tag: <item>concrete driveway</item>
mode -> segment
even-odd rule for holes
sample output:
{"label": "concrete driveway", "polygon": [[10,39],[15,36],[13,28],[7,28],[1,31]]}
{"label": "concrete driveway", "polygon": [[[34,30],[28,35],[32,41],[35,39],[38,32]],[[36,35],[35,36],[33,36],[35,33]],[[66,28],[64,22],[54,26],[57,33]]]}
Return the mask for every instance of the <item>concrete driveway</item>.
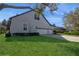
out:
{"label": "concrete driveway", "polygon": [[79,36],[75,36],[67,35],[61,35],[63,38],[69,41],[79,42]]}
{"label": "concrete driveway", "polygon": [[44,35],[47,36],[59,39],[71,41],[75,42],[79,42],[79,36],[75,36],[67,35]]}

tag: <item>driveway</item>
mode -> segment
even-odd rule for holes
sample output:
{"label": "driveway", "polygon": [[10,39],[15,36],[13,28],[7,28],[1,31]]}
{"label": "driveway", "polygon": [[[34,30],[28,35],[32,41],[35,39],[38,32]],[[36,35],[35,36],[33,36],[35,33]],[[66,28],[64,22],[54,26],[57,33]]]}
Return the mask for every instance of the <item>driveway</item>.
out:
{"label": "driveway", "polygon": [[69,41],[79,42],[79,36],[75,36],[67,35],[61,35],[62,37]]}
{"label": "driveway", "polygon": [[47,36],[59,39],[66,40],[70,41],[79,42],[79,36],[75,36],[69,35],[44,35]]}

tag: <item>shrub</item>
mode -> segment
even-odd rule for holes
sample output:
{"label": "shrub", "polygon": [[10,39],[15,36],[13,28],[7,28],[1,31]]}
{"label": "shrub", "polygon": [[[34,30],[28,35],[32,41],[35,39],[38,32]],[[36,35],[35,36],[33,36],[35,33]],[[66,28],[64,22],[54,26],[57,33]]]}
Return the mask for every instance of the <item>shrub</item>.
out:
{"label": "shrub", "polygon": [[10,32],[7,32],[5,35],[5,37],[10,37],[11,36]]}
{"label": "shrub", "polygon": [[64,32],[64,34],[73,35],[79,35],[79,31],[73,31],[69,32]]}
{"label": "shrub", "polygon": [[40,34],[38,33],[13,33],[13,36],[38,36]]}
{"label": "shrub", "polygon": [[2,27],[0,29],[0,34],[4,34],[6,32],[6,28]]}

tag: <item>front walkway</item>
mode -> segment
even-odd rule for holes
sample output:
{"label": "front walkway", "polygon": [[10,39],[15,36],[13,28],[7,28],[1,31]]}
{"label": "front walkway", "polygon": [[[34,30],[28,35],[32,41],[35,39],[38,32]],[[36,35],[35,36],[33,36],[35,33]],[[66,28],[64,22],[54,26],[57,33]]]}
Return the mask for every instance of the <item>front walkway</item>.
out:
{"label": "front walkway", "polygon": [[69,35],[44,35],[46,36],[53,37],[54,38],[66,40],[75,42],[79,42],[79,36],[75,36]]}

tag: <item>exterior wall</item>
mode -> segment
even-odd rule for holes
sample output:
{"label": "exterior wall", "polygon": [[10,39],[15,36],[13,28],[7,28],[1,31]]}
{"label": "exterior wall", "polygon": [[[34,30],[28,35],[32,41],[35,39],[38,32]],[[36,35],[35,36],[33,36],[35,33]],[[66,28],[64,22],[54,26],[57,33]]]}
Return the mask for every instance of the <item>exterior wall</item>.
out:
{"label": "exterior wall", "polygon": [[42,29],[40,29],[36,30],[40,33],[38,34],[53,34],[52,30]]}
{"label": "exterior wall", "polygon": [[[47,22],[42,16],[40,16],[40,20],[35,20],[34,17],[34,12],[32,11],[30,12],[29,12],[25,14],[15,17],[11,19],[12,21],[11,20],[10,32],[13,33],[28,33],[39,32],[40,34],[44,34],[42,33],[47,34],[49,32],[45,29],[36,29],[36,27],[43,28],[47,28],[51,29],[51,27]],[[23,30],[23,24],[27,24],[27,30]],[[52,30],[49,31],[52,32]]]}
{"label": "exterior wall", "polygon": [[39,28],[47,28],[52,29],[52,26],[50,26],[43,16],[40,16],[40,20],[36,20],[36,24],[35,25]]}
{"label": "exterior wall", "polygon": [[[34,27],[35,21],[34,23],[33,13],[29,12],[30,13],[25,14],[12,18],[12,20],[10,28],[10,32],[13,33],[22,33],[35,32],[37,30],[34,29],[35,25]],[[23,24],[27,24],[27,31],[24,31],[23,28]]]}

